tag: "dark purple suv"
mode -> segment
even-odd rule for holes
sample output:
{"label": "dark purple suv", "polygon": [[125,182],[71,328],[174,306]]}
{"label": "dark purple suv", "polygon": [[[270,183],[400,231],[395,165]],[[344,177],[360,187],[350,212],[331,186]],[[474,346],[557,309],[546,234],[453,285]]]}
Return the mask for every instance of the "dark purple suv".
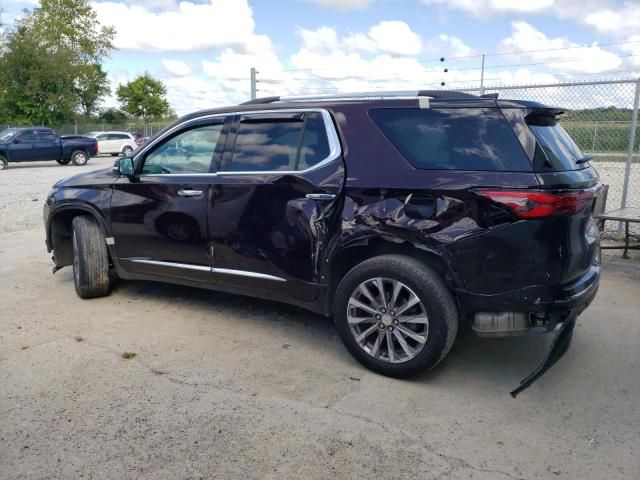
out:
{"label": "dark purple suv", "polygon": [[542,330],[557,332],[546,360],[515,392],[525,388],[559,358],[568,347],[577,315],[594,299],[599,281],[599,234],[592,218],[592,208],[602,187],[597,173],[557,120],[564,110],[532,102],[504,100],[443,91],[422,91],[311,97],[273,97],[185,116],[153,137],[130,158],[120,159],[112,170],[96,171],[58,182],[49,196],[44,211],[47,241],[57,269],[73,264],[76,292],[84,298],[107,295],[113,278],[163,281],[278,300],[334,317],[336,328],[349,351],[364,365],[382,374],[399,377],[417,374],[433,367],[446,356],[460,328],[467,325],[483,336],[504,336]]}

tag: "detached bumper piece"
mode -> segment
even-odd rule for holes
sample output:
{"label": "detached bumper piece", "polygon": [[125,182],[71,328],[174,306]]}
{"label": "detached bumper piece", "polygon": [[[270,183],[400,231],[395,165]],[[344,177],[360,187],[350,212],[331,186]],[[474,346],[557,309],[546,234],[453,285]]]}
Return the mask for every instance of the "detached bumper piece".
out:
{"label": "detached bumper piece", "polygon": [[522,380],[520,385],[509,394],[514,398],[520,393],[525,390],[530,386],[562,357],[566,352],[570,345],[574,328],[579,311],[572,310],[568,312],[563,320],[557,319],[556,322],[562,321],[562,325],[556,334],[549,351],[543,362],[528,376]]}

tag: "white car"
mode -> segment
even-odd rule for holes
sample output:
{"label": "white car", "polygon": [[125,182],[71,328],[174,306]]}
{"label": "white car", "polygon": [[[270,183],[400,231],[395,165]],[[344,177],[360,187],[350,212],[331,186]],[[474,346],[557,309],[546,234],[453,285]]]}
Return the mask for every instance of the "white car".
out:
{"label": "white car", "polygon": [[102,154],[121,155],[127,157],[131,155],[134,150],[138,147],[133,134],[127,132],[111,131],[106,132],[91,132],[84,135],[94,138],[98,141],[98,154]]}

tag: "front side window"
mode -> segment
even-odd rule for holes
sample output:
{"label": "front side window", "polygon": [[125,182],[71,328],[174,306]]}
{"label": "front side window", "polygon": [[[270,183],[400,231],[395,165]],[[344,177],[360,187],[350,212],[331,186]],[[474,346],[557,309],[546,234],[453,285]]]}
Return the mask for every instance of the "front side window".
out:
{"label": "front side window", "polygon": [[223,127],[223,118],[212,123],[191,128],[164,140],[146,155],[142,170],[142,174],[169,174],[192,173],[209,173],[215,149]]}
{"label": "front side window", "polygon": [[449,169],[479,171],[532,171],[532,166],[513,130],[498,108],[386,108],[370,110],[370,115],[376,125],[410,164],[419,169]]}
{"label": "front side window", "polygon": [[329,156],[329,145],[322,115],[317,112],[308,112],[303,114],[284,114],[278,118],[268,115],[255,115],[243,118],[240,124],[236,139],[229,171],[293,171],[304,170],[313,166]]}
{"label": "front side window", "polygon": [[4,142],[9,140],[10,139],[15,135],[17,131],[13,129],[6,129],[1,132],[0,133],[0,142]]}
{"label": "front side window", "polygon": [[37,142],[37,137],[34,131],[23,131],[23,132],[19,134],[16,138],[18,140],[23,143],[33,142]]}

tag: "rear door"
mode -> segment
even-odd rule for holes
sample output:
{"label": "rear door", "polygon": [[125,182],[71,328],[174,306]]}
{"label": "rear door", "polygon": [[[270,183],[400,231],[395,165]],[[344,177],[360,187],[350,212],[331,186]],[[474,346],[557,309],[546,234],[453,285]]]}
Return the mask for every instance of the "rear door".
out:
{"label": "rear door", "polygon": [[215,170],[220,161],[225,135],[222,134],[225,116],[192,121],[169,132],[136,157],[137,173],[130,177],[123,177],[115,182],[111,210],[111,217],[116,249],[120,264],[128,271],[140,274],[147,274],[210,283],[212,279],[207,239],[207,207],[211,186],[217,180]]}
{"label": "rear door", "polygon": [[317,285],[325,282],[319,272],[327,241],[338,220],[344,177],[344,169],[339,142],[330,114],[323,110],[290,110],[273,112],[243,113],[235,118],[216,184],[213,188],[208,207],[208,231],[212,253],[214,282],[247,290],[258,290],[308,301],[316,297]]}
{"label": "rear door", "polygon": [[35,145],[35,149],[39,160],[56,160],[60,158],[61,154],[61,148],[60,139],[57,134],[51,131],[39,131],[37,143]]}
{"label": "rear door", "polygon": [[121,153],[124,146],[130,138],[125,134],[109,134],[110,153]]}

